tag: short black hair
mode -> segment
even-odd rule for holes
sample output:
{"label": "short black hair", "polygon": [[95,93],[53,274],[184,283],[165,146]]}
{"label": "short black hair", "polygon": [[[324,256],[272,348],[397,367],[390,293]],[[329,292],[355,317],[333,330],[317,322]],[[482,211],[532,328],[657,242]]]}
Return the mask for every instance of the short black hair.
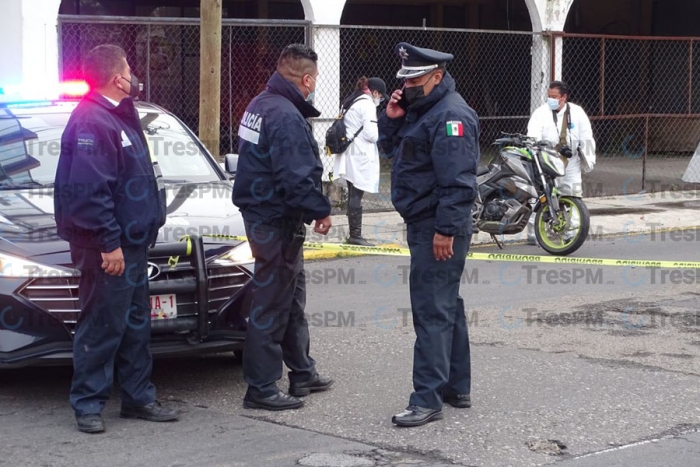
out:
{"label": "short black hair", "polygon": [[83,61],[82,67],[83,75],[85,80],[92,89],[105,86],[115,75],[122,72],[124,67],[124,60],[126,60],[126,53],[120,46],[106,44],[98,46],[89,51]]}
{"label": "short black hair", "polygon": [[561,81],[554,81],[549,85],[549,89],[558,89],[561,95],[563,96],[567,96],[570,94],[568,85],[565,82]]}
{"label": "short black hair", "polygon": [[285,77],[291,77],[300,78],[307,74],[313,74],[317,69],[318,56],[311,48],[303,44],[290,44],[284,48],[280,55],[277,66],[277,70]]}

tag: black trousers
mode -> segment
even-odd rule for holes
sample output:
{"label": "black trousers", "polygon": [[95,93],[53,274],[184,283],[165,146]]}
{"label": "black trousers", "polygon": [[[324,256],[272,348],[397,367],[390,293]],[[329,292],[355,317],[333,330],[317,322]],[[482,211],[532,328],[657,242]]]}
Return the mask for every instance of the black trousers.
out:
{"label": "black trousers", "polygon": [[255,271],[253,279],[253,297],[247,329],[247,337],[244,345],[243,370],[249,393],[256,397],[267,397],[275,394],[280,390],[275,383],[282,377],[283,361],[290,370],[288,376],[291,383],[309,381],[316,375],[315,362],[309,355],[310,341],[308,324],[304,312],[306,301],[306,288],[302,245],[305,239],[306,229],[302,222],[270,225],[259,222],[252,223],[245,221],[246,231],[255,260]]}
{"label": "black trousers", "polygon": [[409,404],[436,409],[442,408],[442,394],[470,394],[471,385],[470,347],[463,299],[459,296],[459,289],[472,234],[462,233],[454,237],[452,259],[437,262],[433,254],[434,218],[407,224],[407,238],[411,255],[409,284],[413,321],[416,337],[414,349],[413,383],[415,391],[411,394]]}
{"label": "black trousers", "polygon": [[355,187],[350,181],[346,181],[348,189],[348,196],[347,211],[349,212],[352,210],[358,210],[362,208],[361,202],[365,192]]}
{"label": "black trousers", "polygon": [[126,268],[122,276],[110,276],[101,268],[102,260],[101,253],[96,249],[86,249],[71,245],[71,258],[81,273],[79,285],[79,302],[81,310],[76,329],[73,348],[74,371],[70,396],[71,405],[77,415],[97,414],[102,412],[112,388],[115,366],[122,395],[122,406],[143,406],[155,401],[157,392],[150,380],[152,368],[152,358],[150,350],[151,325],[147,269],[147,246],[122,247]]}

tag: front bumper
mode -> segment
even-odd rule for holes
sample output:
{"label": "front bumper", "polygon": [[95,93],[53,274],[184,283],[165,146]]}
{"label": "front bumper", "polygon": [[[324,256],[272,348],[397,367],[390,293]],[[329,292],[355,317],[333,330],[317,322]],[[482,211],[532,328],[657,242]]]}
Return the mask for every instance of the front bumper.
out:
{"label": "front bumper", "polygon": [[[192,235],[190,252],[186,243],[159,244],[149,252],[149,261],[159,265],[164,272],[149,284],[151,294],[177,294],[177,318],[151,321],[151,347],[154,357],[197,354],[241,349],[245,338],[246,320],[244,310],[249,309],[250,298],[249,287],[251,274],[246,266],[233,264],[223,265],[212,262],[207,264],[201,239]],[[0,369],[38,365],[69,364],[72,359],[73,336],[80,311],[78,304],[78,277],[43,277],[29,280],[18,280],[13,283],[6,283],[0,292]],[[181,258],[176,267],[168,267],[168,261],[173,255]]]}

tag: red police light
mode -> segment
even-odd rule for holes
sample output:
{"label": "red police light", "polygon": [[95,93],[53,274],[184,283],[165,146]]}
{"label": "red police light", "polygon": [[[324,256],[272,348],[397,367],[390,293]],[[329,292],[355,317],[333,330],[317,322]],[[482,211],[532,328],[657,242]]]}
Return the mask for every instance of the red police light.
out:
{"label": "red police light", "polygon": [[60,98],[78,98],[82,97],[87,94],[90,90],[89,86],[85,81],[79,80],[72,80],[59,83]]}

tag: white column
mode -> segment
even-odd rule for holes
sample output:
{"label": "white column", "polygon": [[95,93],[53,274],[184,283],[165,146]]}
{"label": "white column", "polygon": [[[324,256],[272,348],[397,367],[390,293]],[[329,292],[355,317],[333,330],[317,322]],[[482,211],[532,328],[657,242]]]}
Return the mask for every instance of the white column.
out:
{"label": "white column", "polygon": [[[548,86],[552,78],[551,54],[555,53],[555,60],[554,79],[560,80],[562,76],[563,50],[563,42],[561,38],[556,38],[553,45],[547,38],[533,36],[532,62],[531,111],[542,104],[546,95]],[[546,31],[558,32],[563,31],[569,11],[574,0],[525,0],[529,11],[534,33]]]}
{"label": "white column", "polygon": [[531,52],[532,57],[531,101],[531,114],[537,108],[543,104],[547,94],[547,90],[551,79],[551,65],[550,44],[549,37],[540,35],[534,35]]}
{"label": "white column", "polygon": [[339,56],[340,44],[340,34],[338,26],[313,26],[314,51],[318,54],[318,64],[319,76],[317,84],[314,105],[321,113],[321,117],[314,119],[313,124],[314,136],[319,145],[324,166],[323,182],[329,181],[329,172],[332,171],[333,157],[325,155],[325,133],[339,112],[340,94],[339,86],[340,80],[340,60]]}
{"label": "white column", "polygon": [[0,87],[21,85],[27,88],[42,91],[54,90],[58,80],[58,44],[57,19],[61,0],[3,0],[3,11],[0,17],[0,65]]}
{"label": "white column", "polygon": [[339,25],[346,0],[301,0],[305,14],[305,19],[312,22],[315,25]]}
{"label": "white column", "polygon": [[[551,31],[564,31],[564,27],[566,22],[567,17],[574,0],[555,0],[547,3],[545,11],[544,26]],[[555,64],[554,77],[557,81],[562,79],[563,45],[563,40],[558,36],[553,45],[555,57]]]}
{"label": "white column", "polygon": [[333,167],[333,158],[325,155],[325,133],[338,113],[340,101],[340,34],[339,25],[346,0],[301,0],[304,8],[305,18],[313,23],[313,42],[312,47],[318,56],[319,79],[317,84],[314,105],[321,113],[321,117],[312,120],[312,124],[315,138],[318,143],[324,167],[323,181],[328,182],[330,173]]}

